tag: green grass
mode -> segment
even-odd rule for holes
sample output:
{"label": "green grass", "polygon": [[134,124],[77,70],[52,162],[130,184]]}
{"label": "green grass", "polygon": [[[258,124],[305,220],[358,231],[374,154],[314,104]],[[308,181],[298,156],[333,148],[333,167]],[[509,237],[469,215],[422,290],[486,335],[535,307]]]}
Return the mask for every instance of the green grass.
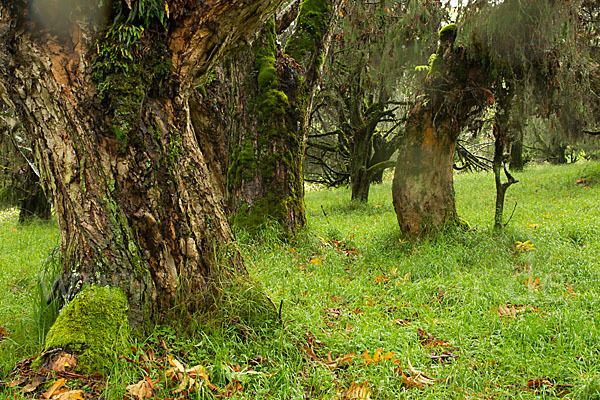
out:
{"label": "green grass", "polygon": [[17,223],[18,212],[14,209],[0,211],[0,328],[4,328],[7,334],[5,338],[0,340],[0,377],[4,376],[24,357],[33,355],[40,350],[47,327],[43,327],[43,319],[36,317],[40,310],[39,282],[42,274],[49,269],[48,260],[52,250],[58,246],[58,232],[55,224],[40,222],[21,225]]}
{"label": "green grass", "polygon": [[[163,338],[171,354],[189,366],[200,364],[207,368],[212,383],[222,388],[236,378],[244,388],[234,399],[331,399],[352,384],[368,381],[372,399],[539,399],[543,398],[600,399],[600,208],[600,185],[596,183],[600,164],[587,163],[556,167],[531,167],[516,175],[520,182],[507,190],[506,220],[517,203],[513,216],[502,235],[493,233],[494,186],[491,174],[466,174],[455,177],[458,213],[472,225],[472,231],[449,228],[429,238],[413,240],[400,235],[391,201],[390,184],[375,185],[367,205],[351,204],[348,189],[314,191],[307,194],[308,226],[293,243],[280,241],[275,229],[267,229],[255,240],[240,234],[240,244],[252,276],[280,309],[284,323],[271,322],[251,327],[230,315],[194,329],[160,327],[148,338],[138,340],[132,362],[116,361],[106,392],[106,399],[122,398],[127,384],[136,383],[145,373],[137,360],[149,347],[160,353]],[[38,342],[23,328],[20,336],[12,337],[18,324],[36,330],[31,317],[36,297],[31,294],[42,259],[56,242],[56,228],[44,226],[18,228],[13,219],[0,223],[0,235],[6,235],[0,259],[1,292],[9,293],[14,286],[17,293],[1,306],[0,326],[8,326],[9,338],[0,342],[3,373],[23,355],[34,353]],[[399,370],[408,374],[408,359],[415,368],[436,379],[435,385],[405,389]],[[319,359],[355,353],[353,361],[332,370],[310,359],[304,347],[310,344]],[[394,360],[363,364],[365,349],[372,356],[379,347],[394,353]],[[422,346],[417,329],[426,331],[446,346]],[[517,316],[500,316],[496,310],[503,304],[516,305]],[[442,363],[432,360],[430,355],[450,351],[456,358]],[[13,238],[15,229],[29,239],[30,249]],[[540,390],[532,390],[536,379],[571,387],[544,385]],[[535,250],[519,251],[515,243],[530,240]],[[157,393],[161,397],[173,397],[161,380]],[[205,388],[189,398],[213,398]],[[150,370],[153,380],[165,373],[162,368]],[[587,175],[590,186],[576,185],[576,180]],[[537,287],[524,283],[539,278]],[[5,262],[5,252],[15,258]]]}

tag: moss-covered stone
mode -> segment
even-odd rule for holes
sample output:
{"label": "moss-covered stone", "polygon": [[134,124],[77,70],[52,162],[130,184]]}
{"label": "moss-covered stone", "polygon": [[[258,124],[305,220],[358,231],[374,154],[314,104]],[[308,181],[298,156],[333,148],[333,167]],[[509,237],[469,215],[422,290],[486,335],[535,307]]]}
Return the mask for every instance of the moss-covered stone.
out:
{"label": "moss-covered stone", "polygon": [[117,349],[121,338],[128,335],[129,329],[127,318],[128,303],[124,294],[119,288],[88,286],[81,291],[62,311],[48,333],[45,343],[45,350],[58,347],[67,348],[78,354],[78,362],[76,370],[84,374],[106,371],[110,367],[112,358],[111,354]]}

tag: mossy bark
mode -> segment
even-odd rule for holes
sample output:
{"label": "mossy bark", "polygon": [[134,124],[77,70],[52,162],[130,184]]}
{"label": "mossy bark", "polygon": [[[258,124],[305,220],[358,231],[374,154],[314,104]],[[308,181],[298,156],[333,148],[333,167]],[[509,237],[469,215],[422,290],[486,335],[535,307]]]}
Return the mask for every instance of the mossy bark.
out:
{"label": "mossy bark", "polygon": [[91,60],[97,52],[96,40],[102,27],[87,22],[85,16],[73,15],[67,34],[58,37],[40,29],[27,19],[26,3],[0,0],[0,96],[11,103],[26,132],[33,140],[43,184],[51,190],[61,234],[64,268],[62,279],[69,300],[85,285],[111,286],[122,289],[129,303],[128,321],[136,327],[160,321],[176,312],[187,315],[211,305],[215,283],[230,275],[243,275],[245,271],[240,255],[234,244],[222,203],[222,195],[214,181],[190,120],[189,99],[193,84],[242,36],[249,35],[281,1],[236,0],[217,4],[195,1],[181,2],[171,13],[168,30],[160,39],[168,50],[162,57],[172,66],[156,92],[148,88],[136,109],[136,119],[125,144],[115,136],[114,125],[119,116],[98,101],[97,83],[92,78]]}
{"label": "mossy bark", "polygon": [[298,27],[288,44],[292,57],[278,49],[276,28],[274,20],[269,21],[254,42],[252,48],[236,56],[233,62],[231,75],[236,83],[237,92],[233,94],[231,104],[235,112],[235,119],[232,125],[230,140],[230,158],[227,176],[227,201],[234,225],[252,232],[269,221],[273,221],[281,225],[288,234],[292,235],[306,223],[302,167],[303,163],[307,124],[306,116],[310,111],[322,58],[329,46],[334,18],[333,13],[341,2],[337,0],[306,0],[301,4],[297,22]]}
{"label": "mossy bark", "polygon": [[485,73],[477,63],[469,59],[464,49],[454,43],[456,36],[456,26],[450,25],[440,31],[440,42],[436,56],[425,82],[425,94],[410,112],[403,137],[401,141],[392,188],[393,201],[401,230],[406,233],[416,235],[436,230],[449,221],[456,221],[457,217],[455,206],[453,182],[453,172],[454,152],[459,134],[473,108],[485,103],[485,91],[472,89],[478,87],[485,87]]}

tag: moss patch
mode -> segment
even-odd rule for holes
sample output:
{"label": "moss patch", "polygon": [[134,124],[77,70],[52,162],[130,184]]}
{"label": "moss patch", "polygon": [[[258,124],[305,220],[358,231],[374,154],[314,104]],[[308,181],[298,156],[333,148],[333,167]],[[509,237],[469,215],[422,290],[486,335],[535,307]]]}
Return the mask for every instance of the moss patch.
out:
{"label": "moss patch", "polygon": [[128,333],[127,312],[128,308],[126,296],[119,288],[88,286],[82,291],[65,307],[48,333],[45,344],[45,349],[60,347],[67,347],[78,354],[78,364],[76,370],[84,374],[105,371],[111,366],[111,354],[119,342],[121,335]]}
{"label": "moss patch", "polygon": [[288,42],[284,51],[300,63],[306,54],[312,52],[319,44],[329,25],[331,18],[331,1],[325,0],[304,0],[301,5],[298,18],[298,27],[293,37]]}

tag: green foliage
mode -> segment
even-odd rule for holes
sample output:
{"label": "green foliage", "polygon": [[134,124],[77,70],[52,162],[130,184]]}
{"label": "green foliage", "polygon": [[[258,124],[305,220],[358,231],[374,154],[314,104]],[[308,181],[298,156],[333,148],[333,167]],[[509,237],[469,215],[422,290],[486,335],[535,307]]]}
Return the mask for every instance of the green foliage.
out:
{"label": "green foliage", "polygon": [[136,129],[139,109],[148,91],[165,77],[171,69],[167,46],[160,32],[165,32],[167,25],[167,7],[163,0],[139,0],[134,2],[131,9],[121,0],[115,0],[112,5],[112,23],[101,38],[97,40],[97,53],[92,65],[94,78],[98,84],[98,98],[107,104],[112,113],[114,134],[124,146],[128,143],[131,133]]}
{"label": "green foliage", "polygon": [[128,336],[129,327],[127,321],[127,300],[123,292],[116,288],[88,286],[75,296],[65,307],[48,333],[45,343],[45,349],[67,346],[77,352],[82,352],[78,356],[77,370],[85,374],[104,371],[111,367],[113,360],[111,355],[123,336]]}

